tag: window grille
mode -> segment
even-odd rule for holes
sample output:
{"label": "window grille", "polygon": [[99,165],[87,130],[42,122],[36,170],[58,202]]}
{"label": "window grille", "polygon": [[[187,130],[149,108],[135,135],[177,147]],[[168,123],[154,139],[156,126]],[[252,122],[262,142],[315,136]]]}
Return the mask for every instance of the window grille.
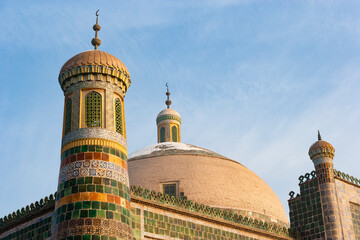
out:
{"label": "window grille", "polygon": [[121,100],[118,98],[116,98],[115,103],[115,119],[116,127],[116,131],[122,135],[123,135],[123,130],[122,113],[122,107]]}
{"label": "window grille", "polygon": [[176,198],[177,194],[177,191],[176,184],[164,184],[163,186],[163,190],[164,194],[166,194],[170,196],[175,196]]}
{"label": "window grille", "polygon": [[94,91],[93,91],[89,93],[88,93],[85,98],[85,115],[86,123],[87,127],[101,127],[102,125],[101,121],[102,115],[102,96],[98,93]]}
{"label": "window grille", "polygon": [[72,100],[73,99],[69,98],[66,100],[65,107],[65,129],[64,134],[66,134],[70,132],[71,131],[72,111]]}
{"label": "window grille", "polygon": [[160,129],[160,142],[165,142],[165,129],[166,128],[162,127]]}
{"label": "window grille", "polygon": [[177,128],[178,127],[174,126],[172,128],[172,141],[174,142],[178,142],[178,133]]}

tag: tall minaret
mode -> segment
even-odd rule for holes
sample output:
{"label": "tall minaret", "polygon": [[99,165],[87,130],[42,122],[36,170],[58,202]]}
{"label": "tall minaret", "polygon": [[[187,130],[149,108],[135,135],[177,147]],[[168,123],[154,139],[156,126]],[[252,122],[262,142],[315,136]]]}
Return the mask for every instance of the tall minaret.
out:
{"label": "tall minaret", "polygon": [[59,82],[65,97],[63,133],[61,152],[61,162],[53,226],[53,239],[132,239],[132,232],[130,222],[130,199],[127,160],[127,148],[124,109],[124,98],[131,82],[128,70],[120,60],[108,53],[97,50],[102,41],[98,38],[98,32],[101,28],[98,22],[98,12],[96,12],[96,23],[93,27],[95,35],[91,42],[95,49],[77,54],[66,62],[61,69],[59,76]]}
{"label": "tall minaret", "polygon": [[170,108],[171,103],[172,103],[169,97],[170,95],[169,89],[168,87],[168,83],[166,83],[167,90],[166,95],[167,95],[167,99],[165,102],[167,106],[167,108],[161,111],[158,115],[156,120],[157,124],[158,139],[158,143],[165,142],[180,142],[181,136],[181,118],[179,113],[174,110]]}
{"label": "tall minaret", "polygon": [[319,184],[321,200],[323,215],[324,224],[325,228],[326,239],[343,239],[341,230],[341,226],[340,215],[337,200],[335,185],[333,162],[335,151],[334,147],[329,143],[321,139],[320,133],[318,130],[318,141],[313,144],[310,148],[308,153],[315,166],[316,173]]}

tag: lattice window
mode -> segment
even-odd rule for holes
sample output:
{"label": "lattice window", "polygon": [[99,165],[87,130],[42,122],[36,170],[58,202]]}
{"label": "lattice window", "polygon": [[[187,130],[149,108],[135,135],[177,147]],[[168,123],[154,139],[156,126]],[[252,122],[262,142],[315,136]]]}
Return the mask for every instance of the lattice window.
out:
{"label": "lattice window", "polygon": [[178,142],[178,133],[177,128],[178,127],[174,126],[172,128],[172,141],[174,142]]}
{"label": "lattice window", "polygon": [[176,184],[164,184],[163,186],[163,190],[164,194],[166,194],[170,196],[175,196],[176,198],[177,194],[177,191]]}
{"label": "lattice window", "polygon": [[160,142],[165,142],[165,129],[166,128],[162,127],[160,129]]}
{"label": "lattice window", "polygon": [[66,100],[65,107],[65,129],[64,134],[66,134],[70,132],[71,131],[72,113],[72,100],[73,99],[69,98]]}
{"label": "lattice window", "polygon": [[123,135],[123,122],[122,111],[122,107],[121,100],[118,98],[116,98],[115,103],[115,117],[116,131],[122,135]]}
{"label": "lattice window", "polygon": [[88,93],[85,98],[85,118],[87,127],[101,127],[102,125],[101,118],[102,120],[102,96],[98,93],[94,91]]}

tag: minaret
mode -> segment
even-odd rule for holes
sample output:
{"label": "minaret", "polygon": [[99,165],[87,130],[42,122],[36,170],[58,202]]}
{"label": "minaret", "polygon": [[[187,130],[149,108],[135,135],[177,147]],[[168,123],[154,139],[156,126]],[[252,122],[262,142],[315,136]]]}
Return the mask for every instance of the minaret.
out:
{"label": "minaret", "polygon": [[158,138],[158,143],[165,142],[180,142],[181,138],[181,118],[179,113],[174,110],[170,108],[171,103],[172,103],[169,97],[170,95],[169,89],[168,87],[168,83],[166,83],[167,90],[166,95],[167,95],[167,99],[165,102],[167,106],[167,108],[161,111],[158,115],[156,120],[157,124]]}
{"label": "minaret", "polygon": [[61,149],[61,162],[53,226],[53,239],[92,239],[132,239],[132,232],[130,222],[130,199],[127,160],[127,148],[124,109],[124,98],[131,82],[128,70],[120,60],[108,53],[97,50],[102,41],[98,38],[98,32],[101,28],[98,22],[98,10],[96,16],[96,23],[93,27],[96,36],[91,40],[94,50],[83,52],[69,59],[62,67],[59,76],[59,82],[65,97],[63,135]]}
{"label": "minaret", "polygon": [[315,166],[316,173],[319,184],[321,200],[323,215],[324,224],[325,228],[326,239],[343,239],[341,229],[340,215],[338,207],[335,186],[333,162],[335,151],[334,147],[329,143],[321,139],[320,133],[318,130],[318,141],[313,144],[310,148],[308,153]]}

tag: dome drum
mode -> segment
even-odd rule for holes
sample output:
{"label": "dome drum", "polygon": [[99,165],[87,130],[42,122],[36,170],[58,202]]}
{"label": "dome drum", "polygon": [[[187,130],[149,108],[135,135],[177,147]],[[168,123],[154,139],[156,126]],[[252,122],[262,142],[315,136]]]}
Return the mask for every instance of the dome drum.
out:
{"label": "dome drum", "polygon": [[130,75],[124,64],[118,59],[110,54],[102,51],[96,50],[92,50],[81,53],[73,57],[66,62],[62,68],[59,75],[59,83],[64,92],[70,85],[80,82],[87,81],[100,81],[113,83],[122,89],[123,93],[126,93],[131,83]]}

